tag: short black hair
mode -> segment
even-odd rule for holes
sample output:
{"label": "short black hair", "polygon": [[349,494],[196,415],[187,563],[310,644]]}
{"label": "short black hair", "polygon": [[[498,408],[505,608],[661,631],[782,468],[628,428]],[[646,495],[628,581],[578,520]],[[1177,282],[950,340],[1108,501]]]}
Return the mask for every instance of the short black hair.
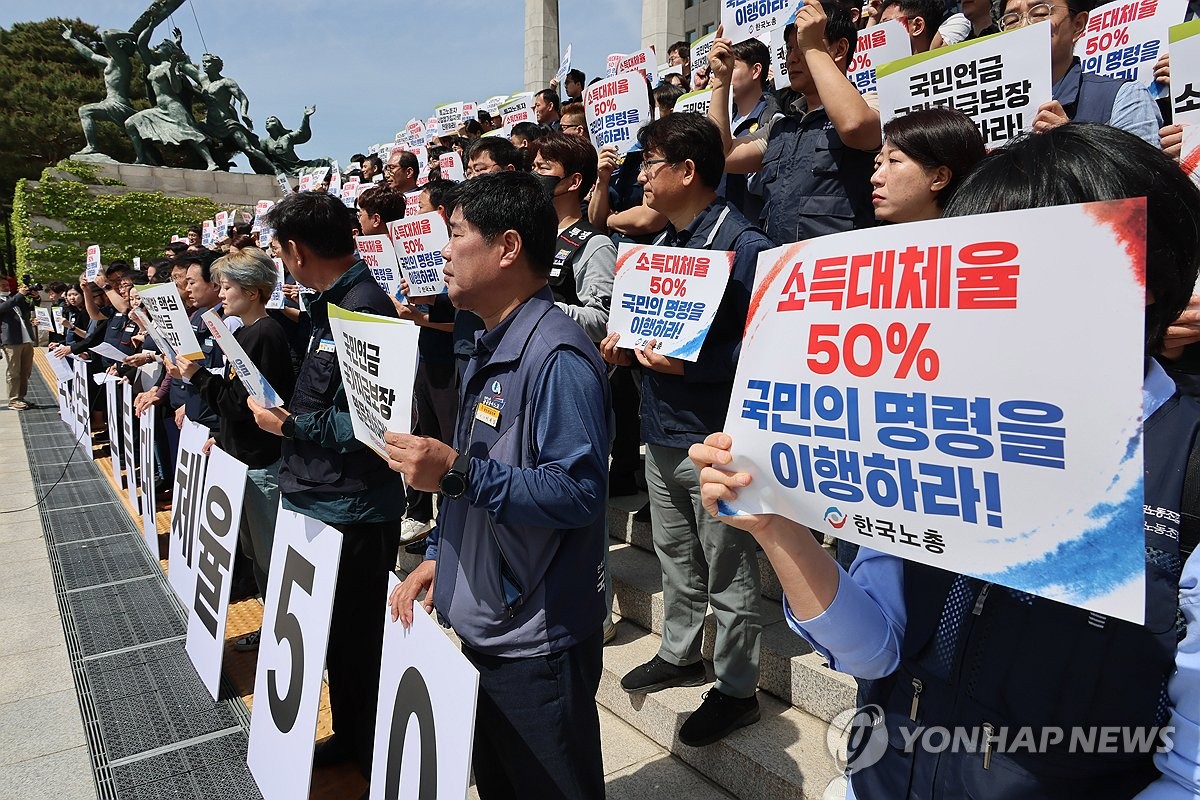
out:
{"label": "short black hair", "polygon": [[536,92],[535,97],[540,97],[551,105],[556,114],[560,111],[561,105],[561,101],[559,95],[553,90],[548,88]]}
{"label": "short black hair", "polygon": [[349,162],[357,162],[361,164],[366,157],[363,153],[357,153],[352,155]]}
{"label": "short black hair", "polygon": [[[840,40],[846,40],[848,47],[846,55],[847,68],[852,60],[856,48],[858,36],[858,30],[849,8],[838,3],[831,2],[824,5],[827,18],[825,29],[825,40],[830,44],[834,44]],[[784,42],[791,40],[795,35],[795,23],[789,23],[784,30]]]}
{"label": "short black hair", "polygon": [[195,233],[202,236],[202,227],[199,225],[190,225],[187,230],[188,233]]}
{"label": "short black hair", "polygon": [[586,76],[584,72],[578,69],[571,69],[567,74],[564,81],[564,91],[565,89],[565,83],[567,79],[578,84],[582,87],[586,82]]}
{"label": "short black hair", "polygon": [[639,130],[637,138],[644,151],[657,150],[671,163],[680,163],[689,159],[694,162],[701,181],[707,188],[716,189],[720,182],[725,168],[725,154],[721,135],[715,124],[706,117],[695,113],[671,113],[651,122]]}
{"label": "short black hair", "polygon": [[119,274],[130,274],[132,271],[128,263],[122,260],[116,260],[109,263],[104,270],[104,274],[106,278]]}
{"label": "short black hair", "polygon": [[669,110],[673,110],[678,100],[686,93],[683,88],[672,83],[663,81],[652,92],[653,101],[656,105]]}
{"label": "short black hair", "polygon": [[1166,330],[1187,306],[1200,268],[1200,190],[1172,159],[1137,136],[1104,124],[1070,123],[1042,133],[1023,135],[985,157],[962,183],[945,208],[944,216],[963,216],[1003,211],[1137,197],[1146,197],[1145,287],[1154,302],[1146,306],[1145,355],[1155,355],[1161,348]]}
{"label": "short black hair", "polygon": [[371,187],[363,191],[357,199],[358,208],[370,215],[378,214],[385,224],[405,217],[406,199],[404,194],[393,190],[385,185]]}
{"label": "short black hair", "polygon": [[510,136],[518,136],[531,143],[536,141],[549,133],[547,128],[537,123],[530,121],[524,121],[514,125]]}
{"label": "short black hair", "polygon": [[761,65],[760,80],[761,85],[765,90],[769,84],[769,78],[772,61],[770,49],[758,39],[751,38],[733,44],[731,49],[735,59],[741,61],[751,67],[756,64]]}
{"label": "short black hair", "polygon": [[68,287],[64,282],[57,281],[49,284],[48,290],[55,293],[62,294],[67,291]]}
{"label": "short black hair", "polygon": [[353,222],[341,200],[327,193],[303,192],[289,194],[275,203],[265,215],[264,225],[274,230],[276,240],[281,243],[294,241],[304,245],[320,258],[337,258],[351,255],[356,251],[353,236]]}
{"label": "short black hair", "polygon": [[186,242],[175,241],[169,243],[164,246],[164,251],[170,251],[172,254],[177,255],[187,250],[188,246]]}
{"label": "short black hair", "polygon": [[536,177],[526,173],[505,171],[483,175],[462,184],[458,192],[458,206],[465,221],[478,230],[486,241],[491,242],[506,231],[515,230],[520,237],[527,258],[536,275],[549,276],[558,235],[556,214],[549,196]]}
{"label": "short black hair", "polygon": [[383,163],[379,156],[375,154],[371,154],[364,158],[361,163],[364,165],[368,163],[372,164],[376,173],[381,173],[383,168]]}
{"label": "short black hair", "polygon": [[986,154],[986,146],[978,129],[971,119],[959,111],[940,108],[929,108],[915,111],[892,119],[882,128],[885,141],[931,171],[945,165],[952,173],[951,181],[937,194],[936,201],[939,208],[943,208],[966,176]]}
{"label": "short black hair", "polygon": [[429,180],[420,190],[424,193],[428,193],[430,204],[435,207],[444,207],[448,216],[456,204],[456,200],[459,183],[445,179]]}
{"label": "short black hair", "polygon": [[473,141],[467,155],[467,162],[478,153],[487,153],[493,162],[503,167],[513,166],[516,170],[524,169],[524,160],[520,151],[507,139],[502,136],[486,136]]}
{"label": "short black hair", "polygon": [[667,50],[668,56],[672,54],[678,53],[683,60],[690,61],[690,44],[686,41],[680,40],[670,45]]}
{"label": "short black hair", "polygon": [[925,21],[925,35],[932,38],[943,21],[945,14],[945,3],[941,0],[883,0],[880,10],[881,15],[886,8],[898,4],[903,15],[910,19],[919,17]]}
{"label": "short black hair", "polygon": [[590,141],[583,137],[560,133],[552,133],[537,141],[532,150],[543,159],[556,162],[562,165],[567,177],[578,173],[581,177],[581,185],[577,192],[581,198],[588,194],[596,180],[598,165],[598,153]]}

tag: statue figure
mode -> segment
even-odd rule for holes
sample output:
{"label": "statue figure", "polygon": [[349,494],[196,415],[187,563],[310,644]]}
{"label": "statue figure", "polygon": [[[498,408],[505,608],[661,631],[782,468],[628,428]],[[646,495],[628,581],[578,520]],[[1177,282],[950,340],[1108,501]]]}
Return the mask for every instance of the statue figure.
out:
{"label": "statue figure", "polygon": [[[219,142],[229,142],[238,150],[245,154],[255,172],[262,174],[273,174],[276,169],[259,147],[259,140],[252,130],[253,125],[249,115],[249,99],[235,80],[221,75],[224,65],[221,57],[211,54],[203,54],[200,68],[185,61],[181,69],[199,88],[206,110],[206,117],[198,127],[210,137]],[[240,106],[240,116],[234,105],[235,99]]]}
{"label": "statue figure", "polygon": [[100,121],[111,121],[122,127],[135,112],[129,96],[132,67],[130,57],[134,49],[134,38],[127,32],[111,29],[101,30],[100,35],[108,56],[100,55],[74,37],[70,28],[63,24],[62,36],[81,55],[102,68],[106,89],[106,96],[104,100],[79,107],[78,112],[86,143],[77,155],[102,155],[98,149],[95,134],[95,122]]}
{"label": "statue figure", "polygon": [[311,138],[310,118],[316,111],[315,105],[305,108],[302,121],[298,129],[294,131],[286,128],[276,116],[270,116],[265,122],[267,137],[263,142],[263,151],[280,172],[293,176],[302,168],[330,166],[331,162],[328,158],[302,160],[295,154],[294,146],[308,142]]}
{"label": "statue figure", "polygon": [[152,164],[145,142],[151,141],[163,144],[184,145],[203,158],[209,171],[220,170],[207,146],[205,134],[196,127],[189,111],[180,99],[180,93],[183,88],[182,64],[187,58],[177,43],[165,40],[152,49],[148,45],[155,26],[150,25],[138,35],[137,42],[138,50],[144,63],[150,68],[146,83],[154,95],[155,105],[126,119],[125,126],[133,142],[138,164]]}

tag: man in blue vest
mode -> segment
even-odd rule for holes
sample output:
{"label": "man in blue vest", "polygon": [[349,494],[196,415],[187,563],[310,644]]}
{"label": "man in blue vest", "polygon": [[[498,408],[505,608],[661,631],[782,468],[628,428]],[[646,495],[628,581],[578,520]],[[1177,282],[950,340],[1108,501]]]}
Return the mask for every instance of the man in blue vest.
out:
{"label": "man in blue vest", "polygon": [[602,667],[606,482],[611,413],[606,371],[590,338],[555,302],[547,282],[557,237],[556,213],[539,181],[529,174],[507,171],[475,178],[463,184],[450,224],[450,242],[444,251],[447,291],[457,310],[471,310],[485,322],[464,376],[454,448],[430,437],[387,433],[389,464],[419,491],[440,491],[442,502],[425,560],[392,594],[393,616],[410,625],[413,600],[432,585],[425,602],[461,637],[463,653],[481,672],[472,764],[480,797],[603,798],[604,788],[596,694]]}
{"label": "man in blue vest", "polygon": [[338,199],[326,193],[301,192],[288,195],[270,208],[264,223],[275,231],[272,247],[293,277],[318,291],[307,303],[313,331],[288,408],[265,409],[248,400],[260,428],[283,437],[279,482],[283,507],[324,522],[343,533],[326,660],[334,735],[317,745],[313,765],[319,767],[356,759],[363,776],[370,776],[383,632],[376,615],[387,594],[387,573],[395,564],[405,500],[403,481],[355,437],[328,314],[329,304],[353,311],[395,318],[396,312],[386,292],[375,281],[365,262],[356,256],[351,217]]}
{"label": "man in blue vest", "polygon": [[1071,121],[1101,123],[1124,129],[1158,148],[1159,144],[1158,132],[1162,122],[1157,106],[1146,88],[1135,81],[1125,81],[1083,72],[1081,62],[1074,54],[1075,45],[1085,33],[1092,4],[1091,0],[1007,0],[999,25],[1003,31],[1047,21],[1051,27],[1052,100],[1039,107],[1032,129],[1040,133]]}
{"label": "man in blue vest", "polygon": [[718,37],[709,54],[713,93],[708,114],[722,133],[726,156],[725,171],[737,175],[754,173],[765,204],[758,222],[768,237],[778,245],[874,225],[870,178],[874,170],[874,154],[883,142],[876,98],[865,99],[845,75],[859,35],[849,10],[832,2],[827,11],[815,0],[802,5],[793,23],[784,28],[790,88],[800,96],[785,117],[774,118],[751,135],[730,139],[729,98],[735,59],[731,40]]}

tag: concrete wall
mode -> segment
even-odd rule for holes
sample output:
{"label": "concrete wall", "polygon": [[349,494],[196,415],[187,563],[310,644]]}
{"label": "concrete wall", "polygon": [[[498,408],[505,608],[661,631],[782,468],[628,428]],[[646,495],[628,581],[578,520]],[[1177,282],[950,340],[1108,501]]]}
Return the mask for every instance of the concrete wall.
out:
{"label": "concrete wall", "polygon": [[119,194],[135,191],[155,191],[174,196],[205,196],[222,206],[254,206],[258,200],[277,199],[281,193],[274,176],[243,173],[195,170],[120,164],[116,165],[98,165],[100,175],[122,181],[124,186],[95,187],[98,191]]}

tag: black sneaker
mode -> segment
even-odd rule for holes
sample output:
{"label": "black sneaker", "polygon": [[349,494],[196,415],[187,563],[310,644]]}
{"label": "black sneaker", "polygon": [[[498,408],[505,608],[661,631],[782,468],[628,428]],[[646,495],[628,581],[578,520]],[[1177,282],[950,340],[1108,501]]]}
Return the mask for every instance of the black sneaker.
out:
{"label": "black sneaker", "polygon": [[759,704],[755,695],[749,698],[735,698],[724,694],[714,688],[703,694],[703,704],[687,718],[679,730],[678,738],[683,744],[694,747],[700,747],[714,743],[737,729],[757,722],[760,718]]}
{"label": "black sneaker", "polygon": [[672,687],[697,686],[707,683],[707,675],[702,661],[687,666],[677,666],[666,661],[656,655],[652,660],[628,672],[621,680],[622,689],[630,693],[649,693]]}
{"label": "black sneaker", "polygon": [[352,760],[354,756],[351,747],[347,744],[345,739],[335,734],[318,743],[314,747],[313,768],[320,768],[332,766]]}

